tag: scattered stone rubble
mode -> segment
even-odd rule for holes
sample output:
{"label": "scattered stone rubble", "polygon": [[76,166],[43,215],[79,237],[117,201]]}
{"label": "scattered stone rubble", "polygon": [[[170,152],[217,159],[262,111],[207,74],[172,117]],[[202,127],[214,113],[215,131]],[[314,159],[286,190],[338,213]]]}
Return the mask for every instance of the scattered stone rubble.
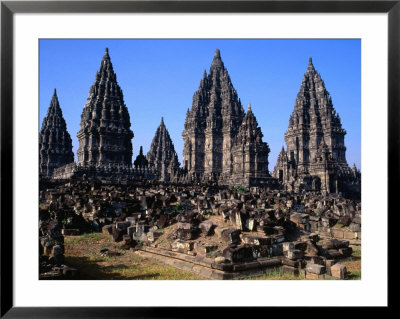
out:
{"label": "scattered stone rubble", "polygon": [[73,180],[67,183],[57,182],[42,183],[40,193],[41,217],[41,230],[40,247],[50,263],[63,270],[63,233],[72,235],[88,231],[101,231],[108,234],[125,249],[132,249],[141,255],[154,258],[176,267],[194,272],[201,276],[214,279],[231,279],[246,275],[264,273],[272,267],[282,267],[283,272],[298,275],[301,271],[307,278],[320,279],[326,276],[339,279],[347,279],[347,269],[337,261],[352,255],[352,246],[361,244],[361,206],[359,202],[343,198],[340,194],[322,195],[312,192],[297,194],[292,192],[263,189],[255,187],[249,189],[205,186],[185,186],[148,182],[132,182],[125,185],[105,185],[95,181]]}
{"label": "scattered stone rubble", "polygon": [[[79,273],[77,269],[65,265],[64,246],[64,237],[57,221],[57,220],[48,219],[46,220],[41,220],[39,224],[39,279],[43,279],[47,280],[52,279],[76,279]],[[44,217],[45,213],[40,217]]]}

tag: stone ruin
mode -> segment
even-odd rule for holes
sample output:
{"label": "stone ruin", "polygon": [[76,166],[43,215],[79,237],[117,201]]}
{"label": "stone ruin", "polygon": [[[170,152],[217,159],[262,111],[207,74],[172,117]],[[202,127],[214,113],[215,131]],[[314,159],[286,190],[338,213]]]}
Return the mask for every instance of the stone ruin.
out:
{"label": "stone ruin", "polygon": [[346,268],[337,261],[351,255],[353,246],[359,247],[361,238],[361,212],[360,195],[361,175],[355,166],[350,170],[345,159],[344,130],[320,75],[316,71],[310,59],[285,136],[286,151],[283,147],[272,175],[268,171],[268,155],[270,151],[250,106],[246,114],[217,49],[209,71],[205,71],[198,90],[194,93],[192,107],[187,112],[182,136],[184,140],[183,163],[181,167],[168,131],[162,118],[146,157],[142,146],[132,168],[132,133],[129,115],[107,48],[81,116],[81,128],[77,135],[79,139],[78,162],[74,163],[71,142],[56,94],[53,97],[40,134],[40,278],[73,278],[78,271],[64,265],[63,235],[75,235],[90,231],[102,231],[110,235],[122,247],[211,279],[230,279],[266,273],[273,267],[283,267],[284,272],[296,275],[301,271],[307,278],[346,278]]}
{"label": "stone ruin", "polygon": [[130,128],[130,118],[107,48],[81,116],[81,128],[77,135],[79,139],[78,162],[74,164],[71,141],[55,94],[53,98],[40,135],[40,176],[54,179],[95,178],[110,182],[141,179],[188,184],[196,183],[248,187],[252,186],[281,188],[298,192],[302,190],[331,193],[343,193],[348,197],[360,198],[361,174],[355,166],[350,170],[345,158],[344,131],[339,116],[333,108],[332,100],[319,73],[314,68],[311,58],[297,97],[293,113],[290,117],[288,130],[285,135],[287,149],[282,148],[272,175],[268,171],[268,155],[270,151],[268,144],[262,140],[263,135],[250,106],[245,112],[217,48],[208,75],[205,71],[198,90],[194,93],[192,107],[187,112],[182,136],[184,140],[183,163],[181,168],[171,139],[163,120],[157,130],[145,159],[142,148],[132,168],[132,143],[133,133]]}
{"label": "stone ruin", "polygon": [[50,224],[56,236],[49,239],[48,232],[43,232],[40,241],[42,251],[47,249],[47,256],[56,256],[63,240],[57,241],[61,234],[72,235],[90,231],[101,231],[111,236],[122,248],[134,250],[136,254],[161,261],[181,269],[191,271],[201,277],[212,279],[231,279],[268,273],[272,268],[281,267],[285,273],[296,275],[301,271],[306,278],[321,279],[325,277],[343,279],[348,275],[346,269],[339,260],[352,255],[352,247],[361,247],[361,204],[336,194],[326,195],[308,193],[298,194],[287,191],[275,191],[253,187],[249,189],[196,186],[181,186],[177,184],[161,184],[157,182],[132,182],[126,185],[107,185],[92,181],[76,181],[67,183],[49,181],[40,188],[41,228]]}

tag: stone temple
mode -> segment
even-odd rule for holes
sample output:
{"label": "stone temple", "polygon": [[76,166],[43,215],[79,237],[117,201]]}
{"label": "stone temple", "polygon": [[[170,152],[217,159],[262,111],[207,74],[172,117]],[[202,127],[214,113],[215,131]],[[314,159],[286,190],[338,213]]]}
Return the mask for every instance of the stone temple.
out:
{"label": "stone temple", "polygon": [[[184,129],[182,135],[184,139],[183,168],[187,173],[187,180],[199,182],[217,182],[222,185],[236,184],[248,180],[249,174],[253,174],[252,183],[264,183],[263,177],[268,175],[267,161],[268,153],[268,147],[255,147],[250,152],[249,148],[240,150],[241,146],[246,148],[244,144],[249,134],[260,142],[262,135],[260,131],[256,133],[246,129],[246,125],[258,127],[250,109],[250,114],[244,121],[245,115],[241,102],[228,74],[220,55],[220,51],[216,49],[208,76],[205,70],[198,90],[195,92],[191,109],[187,111]],[[249,172],[256,168],[265,171],[255,174]],[[235,181],[232,180],[235,166]],[[248,169],[246,174],[239,169]],[[241,137],[237,137],[242,126]],[[233,148],[235,148],[236,160],[234,157]],[[245,157],[246,165],[242,164]]]}
{"label": "stone temple", "polygon": [[96,74],[95,80],[90,89],[89,96],[82,113],[81,117],[80,130],[77,134],[79,140],[78,159],[78,165],[99,167],[118,166],[129,168],[132,166],[132,139],[134,135],[130,128],[131,125],[128,110],[125,105],[122,91],[117,82],[117,77],[113,68],[107,48],[100,65],[100,70]]}
{"label": "stone temple", "polygon": [[159,126],[156,131],[155,135],[152,141],[150,149],[146,157],[150,167],[155,169],[158,173],[158,178],[160,181],[167,182],[176,179],[178,173],[180,168],[180,164],[178,160],[178,157],[168,131],[166,127],[162,118]]}
{"label": "stone temple", "polygon": [[259,185],[266,182],[269,176],[268,169],[268,155],[270,151],[268,144],[262,141],[263,135],[249,104],[248,110],[239,129],[238,135],[235,138],[232,150],[233,160],[232,167],[233,165],[232,177],[229,184],[237,186],[244,186]]}
{"label": "stone temple", "polygon": [[351,184],[359,186],[358,175],[348,167],[345,155],[346,149],[344,142],[346,131],[342,128],[341,119],[334,109],[331,97],[320,75],[315,69],[311,57],[297,96],[293,112],[290,117],[288,130],[285,134],[286,150],[282,147],[273,174],[287,189],[298,191],[302,189],[333,193],[347,190]]}
{"label": "stone temple", "polygon": [[39,174],[43,177],[51,177],[55,169],[70,163],[74,163],[74,154],[72,150],[72,141],[70,135],[67,130],[66,123],[64,119],[57,95],[56,90],[54,92],[47,114],[42,123],[42,127],[39,136]]}
{"label": "stone temple", "polygon": [[186,184],[210,184],[224,186],[256,186],[274,188],[278,187],[297,192],[304,190],[331,193],[360,194],[361,176],[355,165],[351,170],[346,162],[344,138],[346,132],[342,127],[341,121],[333,106],[332,100],[319,73],[315,70],[311,57],[301,84],[285,137],[286,148],[282,148],[271,177],[268,171],[270,147],[263,139],[263,134],[250,105],[246,113],[217,48],[208,73],[204,71],[198,90],[194,93],[191,108],[187,110],[182,136],[184,144],[182,168],[180,166],[173,142],[162,118],[153,139],[148,153],[144,156],[142,146],[132,168],[132,133],[130,118],[107,48],[81,115],[80,131],[76,134],[79,140],[78,161],[74,163],[71,140],[55,93],[40,134],[40,176],[61,179],[88,177],[109,181],[147,180]]}

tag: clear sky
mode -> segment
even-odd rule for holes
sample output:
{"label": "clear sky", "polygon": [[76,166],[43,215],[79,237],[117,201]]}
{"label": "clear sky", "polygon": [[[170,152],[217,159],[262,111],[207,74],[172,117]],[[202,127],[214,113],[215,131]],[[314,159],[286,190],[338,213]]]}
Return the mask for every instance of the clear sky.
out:
{"label": "clear sky", "polygon": [[354,163],[361,169],[361,40],[342,40],[262,39],[240,40],[214,39],[184,40],[154,39],[142,40],[132,39],[66,40],[40,39],[39,66],[40,102],[39,109],[39,131],[50,103],[55,87],[73,144],[75,156],[79,145],[76,135],[79,129],[81,113],[107,46],[118,82],[124,94],[124,101],[129,111],[134,134],[133,143],[133,162],[142,144],[146,155],[162,116],[175,146],[180,161],[182,164],[183,142],[182,134],[187,109],[191,108],[193,95],[199,86],[204,70],[208,72],[216,49],[220,49],[222,59],[245,110],[249,102],[264,135],[263,140],[269,144],[271,151],[269,157],[269,171],[273,170],[279,153],[284,142],[284,138],[297,94],[310,57],[332,97],[334,107],[341,117],[342,125],[347,132],[345,139],[347,161],[351,167]]}

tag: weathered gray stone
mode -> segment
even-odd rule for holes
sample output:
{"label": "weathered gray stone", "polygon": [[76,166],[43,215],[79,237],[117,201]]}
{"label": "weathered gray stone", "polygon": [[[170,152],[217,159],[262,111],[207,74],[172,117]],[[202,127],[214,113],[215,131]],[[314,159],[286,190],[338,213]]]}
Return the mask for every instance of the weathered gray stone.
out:
{"label": "weathered gray stone", "polygon": [[307,263],[306,268],[305,268],[307,272],[319,275],[322,274],[324,274],[326,270],[325,266],[319,265],[320,264],[315,264]]}
{"label": "weathered gray stone", "polygon": [[74,162],[74,155],[72,149],[72,141],[70,135],[67,130],[66,123],[62,113],[56,92],[55,90],[45,118],[43,119],[42,126],[39,136],[39,174],[44,177],[52,177],[54,169]]}

